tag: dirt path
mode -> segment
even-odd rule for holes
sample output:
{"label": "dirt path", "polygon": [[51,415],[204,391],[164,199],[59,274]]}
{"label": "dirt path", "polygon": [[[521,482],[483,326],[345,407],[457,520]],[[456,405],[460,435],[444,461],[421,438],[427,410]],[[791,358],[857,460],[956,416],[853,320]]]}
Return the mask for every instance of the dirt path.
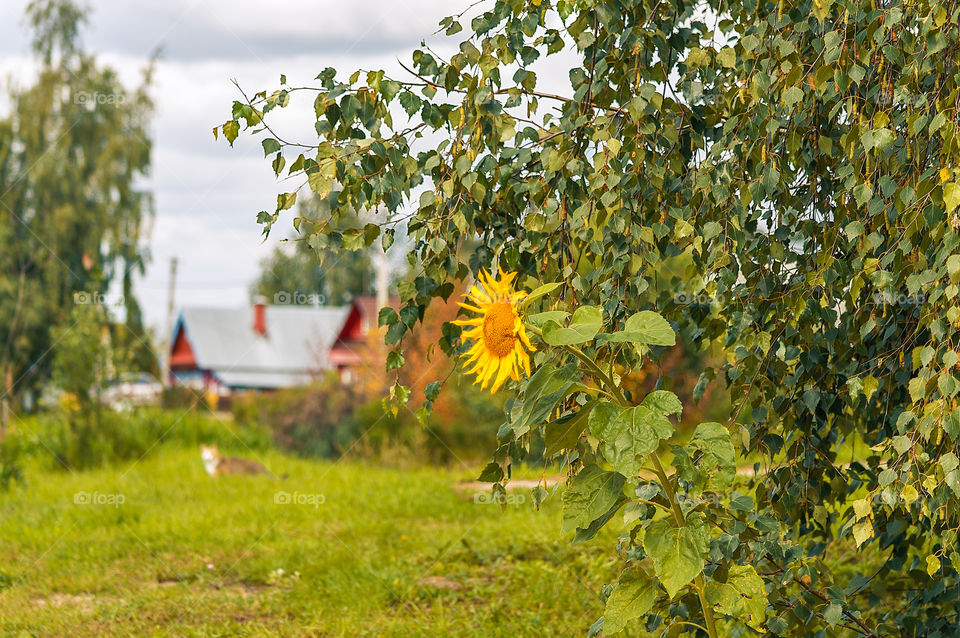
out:
{"label": "dirt path", "polygon": [[[506,483],[504,487],[508,490],[531,489],[539,485],[549,489],[555,485],[566,480],[566,475],[557,475],[541,478],[543,479],[513,479]],[[465,481],[454,484],[454,489],[461,493],[485,492],[489,492],[492,484],[488,482],[476,481]]]}
{"label": "dirt path", "polygon": [[[558,483],[566,481],[566,475],[554,475],[536,479],[512,479],[503,486],[508,490],[532,489],[538,485],[543,485],[546,489],[550,489]],[[489,492],[492,484],[488,482],[476,481],[464,481],[453,484],[454,489],[463,494],[481,492]],[[755,472],[752,464],[737,467],[737,476],[753,476]],[[643,475],[639,478],[651,480],[657,478],[653,473]],[[764,468],[760,468],[758,474],[766,474]],[[668,472],[668,476],[674,474],[672,467]]]}

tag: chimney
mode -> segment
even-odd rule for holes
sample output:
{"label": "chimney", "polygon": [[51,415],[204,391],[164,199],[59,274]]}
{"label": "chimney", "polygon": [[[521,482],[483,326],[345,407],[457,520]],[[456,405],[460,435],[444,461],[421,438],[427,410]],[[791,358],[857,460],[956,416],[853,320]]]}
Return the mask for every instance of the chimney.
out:
{"label": "chimney", "polygon": [[253,307],[254,313],[253,328],[255,333],[260,336],[266,336],[267,331],[266,314],[266,297],[258,295],[253,298]]}

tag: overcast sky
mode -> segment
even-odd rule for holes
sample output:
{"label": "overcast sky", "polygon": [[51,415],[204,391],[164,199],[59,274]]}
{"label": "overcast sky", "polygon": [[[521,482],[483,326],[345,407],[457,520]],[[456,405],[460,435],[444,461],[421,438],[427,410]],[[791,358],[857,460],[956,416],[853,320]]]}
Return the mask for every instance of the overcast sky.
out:
{"label": "overcast sky", "polygon": [[[230,80],[235,79],[247,90],[274,89],[282,72],[292,84],[310,82],[321,69],[331,65],[342,71],[381,68],[399,73],[397,57],[406,62],[412,49],[436,30],[438,21],[460,5],[442,0],[401,0],[354,2],[323,0],[284,0],[266,3],[243,0],[92,0],[90,22],[83,36],[84,47],[97,54],[101,63],[116,67],[128,86],[134,86],[152,52],[162,46],[163,55],[157,71],[154,92],[158,108],[153,127],[155,148],[152,174],[146,185],[154,194],[157,212],[149,242],[151,259],[146,276],[137,282],[137,291],[150,325],[160,329],[165,323],[169,261],[173,255],[179,259],[176,305],[196,304],[236,306],[248,303],[248,286],[259,272],[258,261],[276,245],[281,234],[264,244],[255,217],[258,210],[273,208],[280,190],[257,141],[241,138],[233,149],[213,139],[210,129],[225,120],[238,93]],[[0,5],[0,74],[22,82],[30,80],[29,42],[22,15],[29,0],[1,0]],[[291,139],[315,140],[310,104],[283,114],[279,126]]]}

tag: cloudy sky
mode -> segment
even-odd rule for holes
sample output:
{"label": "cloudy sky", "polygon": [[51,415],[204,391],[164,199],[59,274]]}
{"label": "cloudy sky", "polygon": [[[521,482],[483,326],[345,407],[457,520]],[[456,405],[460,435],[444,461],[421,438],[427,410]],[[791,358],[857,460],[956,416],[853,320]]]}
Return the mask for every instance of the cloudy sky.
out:
{"label": "cloudy sky", "polygon": [[[323,0],[283,0],[269,3],[239,0],[90,0],[91,17],[82,42],[104,63],[116,68],[129,86],[134,86],[153,50],[163,48],[154,90],[158,108],[153,127],[155,147],[153,172],[146,186],[153,191],[157,210],[150,242],[151,260],[146,276],[136,283],[149,325],[160,329],[165,323],[169,261],[174,255],[180,260],[176,304],[241,305],[247,302],[248,287],[259,271],[258,261],[278,243],[273,235],[264,245],[255,217],[258,210],[272,208],[280,190],[257,141],[241,138],[233,149],[213,139],[210,129],[225,120],[238,93],[231,81],[235,78],[245,90],[274,89],[282,72],[292,84],[310,82],[321,69],[331,65],[343,71],[382,68],[400,74],[397,59],[408,61],[410,51],[425,37],[429,42],[439,20],[459,6],[443,0],[401,0],[354,2]],[[0,5],[0,74],[15,81],[29,81],[31,68],[23,12],[29,0],[1,0]],[[313,140],[312,109],[309,104],[284,112],[278,124],[286,136],[302,140]]]}

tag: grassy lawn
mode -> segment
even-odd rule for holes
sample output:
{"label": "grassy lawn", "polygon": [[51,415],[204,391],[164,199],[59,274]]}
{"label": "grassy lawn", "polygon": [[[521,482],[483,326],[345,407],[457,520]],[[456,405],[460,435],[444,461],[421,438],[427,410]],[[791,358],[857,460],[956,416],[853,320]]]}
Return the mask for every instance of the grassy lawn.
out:
{"label": "grassy lawn", "polygon": [[27,482],[0,497],[0,635],[25,636],[552,636],[581,634],[602,612],[598,591],[618,574],[614,551],[616,527],[585,546],[572,547],[560,534],[559,494],[551,498],[538,513],[525,490],[526,502],[505,508],[479,502],[453,488],[469,472],[431,469],[404,471],[373,468],[352,463],[314,463],[270,453],[262,460],[285,479],[226,477],[213,480],[203,472],[198,450],[163,445],[139,463],[76,474],[29,468]]}

